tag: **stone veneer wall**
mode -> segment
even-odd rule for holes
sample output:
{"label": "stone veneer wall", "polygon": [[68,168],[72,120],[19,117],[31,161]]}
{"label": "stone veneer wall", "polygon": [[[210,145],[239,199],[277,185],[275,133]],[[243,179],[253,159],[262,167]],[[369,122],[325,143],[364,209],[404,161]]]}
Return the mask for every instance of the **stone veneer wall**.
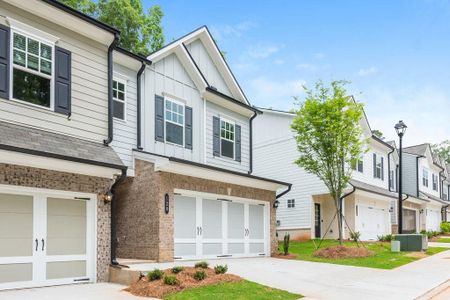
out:
{"label": "stone veneer wall", "polygon": [[[173,209],[174,189],[180,189],[260,200],[270,202],[271,212],[270,220],[271,252],[276,253],[278,247],[275,229],[276,216],[272,205],[275,200],[275,192],[266,190],[253,188],[176,174],[155,171],[152,163],[140,160],[135,160],[135,178],[129,178],[119,186],[116,195],[118,200],[117,229],[118,242],[117,257],[121,258],[142,259],[148,259],[160,261],[173,261],[174,252],[173,229]],[[170,201],[170,209],[167,215],[164,211],[164,193],[169,193]]]}
{"label": "stone veneer wall", "polygon": [[[21,186],[69,191],[77,192],[94,193],[96,194],[103,191],[110,186],[111,180],[109,179],[84,175],[34,168],[8,164],[0,164],[0,184]],[[110,260],[110,204],[106,204],[102,201],[97,201],[97,281],[108,281]]]}

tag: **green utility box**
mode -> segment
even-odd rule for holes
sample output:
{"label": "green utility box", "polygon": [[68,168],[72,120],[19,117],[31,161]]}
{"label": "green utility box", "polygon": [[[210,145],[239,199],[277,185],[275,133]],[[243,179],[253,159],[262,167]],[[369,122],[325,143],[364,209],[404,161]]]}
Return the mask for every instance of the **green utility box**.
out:
{"label": "green utility box", "polygon": [[400,241],[400,250],[403,251],[422,251],[427,249],[427,236],[420,234],[399,234],[394,236],[396,241]]}

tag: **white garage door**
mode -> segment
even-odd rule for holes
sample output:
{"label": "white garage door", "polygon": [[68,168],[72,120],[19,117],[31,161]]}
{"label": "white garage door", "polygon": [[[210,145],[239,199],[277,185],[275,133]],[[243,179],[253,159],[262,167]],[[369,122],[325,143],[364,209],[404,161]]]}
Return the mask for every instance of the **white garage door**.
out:
{"label": "white garage door", "polygon": [[440,210],[437,210],[427,209],[426,214],[427,212],[426,219],[426,229],[429,231],[440,231],[441,215],[441,214]]}
{"label": "white garage door", "polygon": [[377,240],[378,236],[388,234],[389,231],[386,225],[386,221],[389,217],[389,213],[387,210],[368,206],[358,205],[357,210],[357,226],[356,230],[361,233],[360,240]]}
{"label": "white garage door", "polygon": [[184,259],[230,257],[262,256],[267,254],[268,220],[268,207],[263,203],[252,203],[243,201],[227,200],[210,197],[175,195],[174,202],[174,253],[175,259]]}
{"label": "white garage door", "polygon": [[89,281],[94,281],[93,253],[89,250],[94,246],[92,242],[93,235],[89,233],[94,231],[92,222],[93,218],[92,200],[88,198],[78,199],[62,194],[48,194],[7,191],[4,193],[0,191],[0,289],[55,285]]}

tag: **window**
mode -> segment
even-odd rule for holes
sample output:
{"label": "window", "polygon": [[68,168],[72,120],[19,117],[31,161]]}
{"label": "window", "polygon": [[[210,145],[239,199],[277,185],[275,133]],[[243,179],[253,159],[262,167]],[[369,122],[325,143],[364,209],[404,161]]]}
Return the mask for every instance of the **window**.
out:
{"label": "window", "polygon": [[353,170],[363,173],[363,162],[362,158],[358,158],[360,159],[354,160],[353,159],[352,164],[351,166]]}
{"label": "window", "polygon": [[51,107],[51,93],[53,65],[53,47],[47,44],[18,33],[13,31],[12,56],[13,67],[12,74],[12,98],[37,105],[49,108]]}
{"label": "window", "polygon": [[390,170],[390,176],[389,185],[392,190],[395,190],[395,174],[394,170]]}
{"label": "window", "polygon": [[428,171],[427,169],[423,169],[422,176],[422,182],[423,186],[428,187],[429,183]]}
{"label": "window", "polygon": [[165,106],[166,141],[172,143],[180,145],[184,145],[184,105],[171,100],[165,100]]}
{"label": "window", "polygon": [[234,151],[235,131],[235,127],[233,123],[221,119],[221,128],[220,126],[221,132],[220,136],[221,138],[221,155],[229,158],[234,159]]}
{"label": "window", "polygon": [[126,116],[126,84],[124,81],[118,80],[114,79],[116,80],[113,80],[113,116],[118,119],[123,120],[125,120]]}
{"label": "window", "polygon": [[434,174],[432,174],[432,186],[434,191],[438,191],[438,176]]}
{"label": "window", "polygon": [[287,207],[290,208],[295,208],[295,199],[288,199],[287,202]]}
{"label": "window", "polygon": [[383,158],[379,155],[374,154],[375,162],[375,168],[374,172],[375,178],[383,179]]}

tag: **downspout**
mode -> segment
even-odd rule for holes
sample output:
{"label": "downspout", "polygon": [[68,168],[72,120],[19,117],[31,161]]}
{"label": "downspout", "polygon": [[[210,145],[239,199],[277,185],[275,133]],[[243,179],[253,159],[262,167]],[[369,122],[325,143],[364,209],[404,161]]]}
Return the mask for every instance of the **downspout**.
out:
{"label": "downspout", "polygon": [[111,44],[108,49],[108,105],[108,138],[104,141],[104,145],[109,145],[113,140],[113,94],[112,90],[113,72],[113,52],[117,45],[119,40],[119,34],[115,34],[113,42]]}
{"label": "downspout", "polygon": [[293,184],[289,184],[287,189],[281,193],[277,195],[276,194],[276,199],[278,199],[286,194],[291,191],[292,185]]}
{"label": "downspout", "polygon": [[111,187],[112,198],[111,201],[111,223],[110,221],[111,229],[111,242],[110,240],[111,246],[111,265],[117,265],[120,263],[118,263],[116,258],[117,242],[117,227],[116,218],[117,210],[117,206],[116,202],[119,200],[117,200],[116,191],[117,187],[125,180],[126,176],[126,169],[124,169],[121,174],[116,180],[112,186]]}
{"label": "downspout", "polygon": [[392,149],[392,151],[388,153],[388,188],[389,186],[388,190],[391,191],[391,176],[390,161],[390,157],[391,155],[395,150],[396,149]]}
{"label": "downspout", "polygon": [[145,69],[147,63],[143,62],[142,63],[141,67],[139,70],[137,74],[137,149],[142,150],[143,148],[141,142],[141,92],[141,77]]}
{"label": "downspout", "polygon": [[[354,193],[356,191],[356,187],[350,183],[349,183],[352,187],[352,191],[348,192],[348,193],[341,196],[339,203],[339,210],[342,214],[344,221],[345,219],[345,213],[343,213],[343,200],[347,197]],[[345,227],[343,222],[342,224],[340,225],[343,226],[342,230],[343,236],[345,239],[345,233],[344,229]],[[346,227],[350,230],[348,227],[349,227],[346,221],[345,222],[345,224],[348,226]]]}
{"label": "downspout", "polygon": [[446,178],[443,173],[445,170],[446,169],[442,169],[440,173],[439,171],[440,182],[439,187],[440,195],[440,199],[443,199],[443,189],[444,185],[443,184],[446,179]]}
{"label": "downspout", "polygon": [[420,195],[419,192],[419,177],[420,179],[419,172],[419,160],[421,157],[422,156],[417,156],[416,159],[416,171],[417,179],[416,186],[417,193],[416,195],[418,199]]}
{"label": "downspout", "polygon": [[250,118],[249,123],[249,163],[249,169],[248,174],[252,174],[253,170],[253,127],[252,122],[253,124],[253,119],[256,118],[256,117],[258,113],[255,111],[252,117]]}

